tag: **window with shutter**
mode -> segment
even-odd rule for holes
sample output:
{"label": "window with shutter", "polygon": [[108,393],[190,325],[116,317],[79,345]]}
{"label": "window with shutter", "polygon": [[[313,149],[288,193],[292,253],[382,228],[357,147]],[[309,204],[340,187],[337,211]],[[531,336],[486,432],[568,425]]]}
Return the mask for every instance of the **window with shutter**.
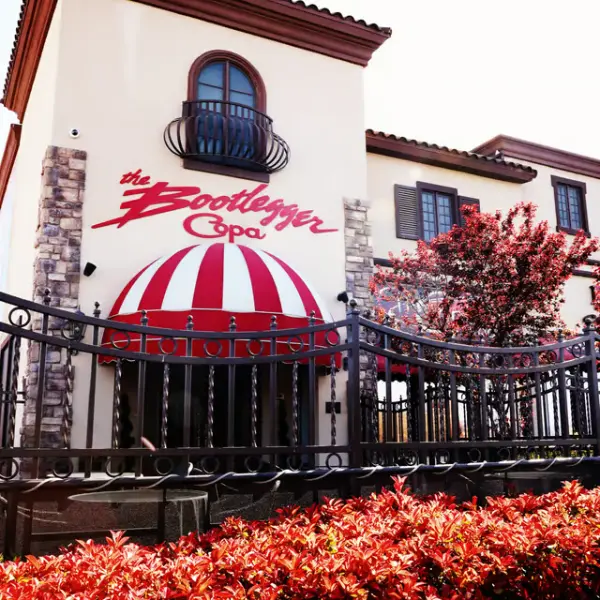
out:
{"label": "window with shutter", "polygon": [[396,235],[399,238],[414,240],[418,240],[420,230],[417,191],[416,187],[411,187],[399,185],[394,186],[395,201]]}
{"label": "window with shutter", "polygon": [[459,196],[456,189],[420,182],[414,187],[399,185],[394,185],[396,228],[396,237],[405,239],[429,241],[441,233],[448,232],[456,224],[464,227],[464,221],[460,209],[466,205],[474,205],[480,211],[480,203],[479,199],[463,196]]}
{"label": "window with shutter", "polygon": [[479,199],[471,198],[462,196],[458,196],[458,209],[459,207],[458,214],[459,212],[458,218],[458,222],[459,226],[464,227],[465,223],[462,213],[461,208],[466,205],[472,205],[477,207],[477,212],[480,212],[480,203]]}

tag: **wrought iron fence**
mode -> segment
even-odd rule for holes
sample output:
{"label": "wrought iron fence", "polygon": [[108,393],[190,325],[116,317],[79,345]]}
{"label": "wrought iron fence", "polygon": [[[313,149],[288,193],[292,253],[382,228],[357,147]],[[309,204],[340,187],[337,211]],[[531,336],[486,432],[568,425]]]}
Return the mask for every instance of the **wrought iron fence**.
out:
{"label": "wrought iron fence", "polygon": [[229,490],[263,492],[276,484],[297,491],[337,488],[343,495],[395,473],[525,469],[577,465],[600,460],[600,421],[597,366],[599,337],[590,318],[579,336],[543,346],[503,348],[442,342],[395,330],[367,319],[352,304],[345,320],[280,331],[274,315],[269,331],[239,332],[234,318],[227,332],[209,332],[190,318],[184,331],[152,327],[151,316],[143,314],[139,326],[101,319],[98,305],[91,316],[55,308],[48,293],[41,305],[0,292],[0,475],[0,495],[6,494],[6,549],[14,546],[17,509],[25,499],[29,507],[50,491],[52,499],[83,490],[140,487],[215,486],[227,483]]}
{"label": "wrought iron fence", "polygon": [[560,338],[556,343],[542,346],[511,348],[499,348],[440,342],[397,332],[359,318],[363,333],[358,348],[369,356],[368,365],[374,379],[380,379],[378,394],[363,394],[363,413],[362,448],[372,450],[371,460],[397,463],[400,459],[414,464],[437,463],[493,462],[592,456],[598,453],[599,414],[598,407],[597,344],[598,336],[589,319],[581,336],[567,340]]}
{"label": "wrought iron fence", "polygon": [[320,467],[427,466],[597,455],[599,444],[599,426],[596,333],[590,320],[580,336],[540,347],[498,348],[442,342],[394,330],[366,319],[354,308],[343,321],[280,331],[274,316],[270,331],[238,332],[233,318],[228,333],[205,332],[190,320],[184,332],[153,327],[146,315],[138,327],[100,319],[98,306],[92,317],[51,307],[49,294],[43,306],[1,293],[7,316],[0,326],[5,337],[0,354],[1,433],[0,476],[5,482],[44,477],[67,478],[77,473],[88,478],[92,472],[155,476],[196,474],[307,471]]}

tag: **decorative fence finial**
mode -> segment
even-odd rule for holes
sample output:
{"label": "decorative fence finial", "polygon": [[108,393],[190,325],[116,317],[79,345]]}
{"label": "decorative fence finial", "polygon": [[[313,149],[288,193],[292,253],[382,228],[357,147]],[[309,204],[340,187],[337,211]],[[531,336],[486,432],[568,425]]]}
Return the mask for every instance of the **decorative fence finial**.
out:
{"label": "decorative fence finial", "polygon": [[584,331],[586,331],[595,330],[596,328],[597,315],[592,313],[592,314],[587,315],[583,318],[584,326],[585,324]]}

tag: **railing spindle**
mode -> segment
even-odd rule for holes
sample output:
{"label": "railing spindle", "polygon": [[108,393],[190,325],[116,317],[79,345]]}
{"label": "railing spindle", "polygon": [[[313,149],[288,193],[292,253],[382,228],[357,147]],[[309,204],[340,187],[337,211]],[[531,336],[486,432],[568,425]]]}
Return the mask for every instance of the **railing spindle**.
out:
{"label": "railing spindle", "polygon": [[[47,355],[48,347],[46,340],[40,343],[40,352],[37,394],[35,409],[34,447],[41,448],[41,438],[43,410],[43,403],[45,388]],[[49,315],[44,311],[42,317],[42,323],[41,332],[44,336],[48,334]],[[33,463],[34,478],[39,478],[40,474],[40,457],[35,457]],[[49,290],[46,290],[43,300],[44,309],[48,307],[50,303],[50,296]]]}
{"label": "railing spindle", "polygon": [[[535,421],[537,428],[537,432],[533,432],[535,436],[540,439],[545,435],[544,425],[543,404],[543,397],[541,381],[541,375],[537,370],[534,375],[535,396],[536,398],[535,404],[536,410],[536,417]],[[533,353],[533,363],[534,367],[539,367],[539,354],[537,351]]]}
{"label": "railing spindle", "polygon": [[561,434],[560,415],[558,393],[558,374],[556,371],[555,381],[551,381],[551,388],[553,407],[553,411],[554,431],[553,436],[558,438]]}
{"label": "railing spindle", "polygon": [[115,366],[113,396],[113,426],[112,445],[113,449],[119,449],[120,445],[121,425],[121,389],[122,367],[122,358],[117,358]]}
{"label": "railing spindle", "polygon": [[[192,364],[186,363],[184,367],[184,406],[183,429],[183,447],[187,448],[191,447],[192,408]],[[186,357],[193,357],[193,339],[188,335],[194,328],[193,318],[190,314],[187,318],[186,327],[187,336],[186,337]]]}
{"label": "railing spindle", "polygon": [[588,391],[590,399],[590,408],[593,424],[593,432],[596,442],[595,454],[600,456],[600,405],[597,364],[597,360],[595,343],[596,339],[596,329],[594,325],[594,319],[589,317],[584,320],[585,326],[584,332],[587,336],[585,344],[586,354],[588,358],[587,366],[588,382]]}
{"label": "railing spindle", "polygon": [[253,363],[251,373],[251,443],[253,448],[257,448],[258,413],[257,388],[258,387],[257,374],[258,366]]}
{"label": "railing spindle", "polygon": [[[91,357],[91,364],[89,390],[87,416],[86,441],[86,448],[89,449],[93,447],[95,412],[96,388],[97,371],[98,363],[97,357],[94,353]],[[99,341],[99,327],[96,323],[93,328],[92,345],[97,348]],[[90,477],[92,466],[92,458],[86,460],[85,471],[85,476]],[[99,303],[96,301],[93,315],[95,319],[99,319],[100,313]]]}
{"label": "railing spindle", "polygon": [[361,444],[362,434],[360,399],[361,384],[360,373],[360,313],[356,301],[352,299],[349,304],[350,309],[347,315],[347,340],[350,346],[348,353],[348,394],[347,399],[349,426],[348,430],[352,450],[350,460],[350,465],[357,468],[363,466],[363,460]]}
{"label": "railing spindle", "polygon": [[[143,446],[142,439],[144,436],[144,420],[146,380],[146,361],[142,359],[138,363],[137,403],[137,432],[138,446]],[[147,333],[143,332],[140,337],[140,351],[142,354],[146,352],[147,340]],[[141,476],[142,472],[143,459],[141,455],[136,462],[136,471],[135,473],[137,477]],[[146,311],[142,311],[141,323],[142,327],[148,327],[148,319]]]}
{"label": "railing spindle", "polygon": [[293,446],[297,447],[299,443],[299,409],[298,386],[298,362],[294,360],[292,367],[292,437]]}
{"label": "railing spindle", "polygon": [[163,367],[163,379],[161,405],[161,430],[160,443],[162,448],[164,449],[168,447],[168,420],[169,398],[170,376],[170,367],[169,363],[165,363]]}
{"label": "railing spindle", "polygon": [[[459,420],[459,412],[457,390],[456,373],[452,370],[450,370],[450,411],[451,415],[448,420],[447,418],[448,426],[451,430],[451,439],[455,442],[459,441],[459,431],[460,427]],[[449,362],[450,366],[454,366],[456,363],[456,355],[453,350],[449,350]],[[454,453],[454,461],[457,462],[459,458],[458,449],[456,449]]]}
{"label": "railing spindle", "polygon": [[71,436],[72,414],[73,401],[74,379],[74,371],[72,361],[72,348],[67,348],[67,359],[65,368],[66,384],[66,389],[63,395],[62,412],[62,420],[61,435],[63,443],[63,447],[66,449],[70,449],[71,445]]}
{"label": "railing spindle", "polygon": [[330,444],[333,446],[337,445],[337,426],[336,403],[337,398],[336,389],[336,373],[335,354],[331,354],[330,371],[330,405],[331,409],[330,414]]}
{"label": "railing spindle", "polygon": [[[567,401],[566,377],[564,365],[564,347],[560,346],[558,353],[558,383],[559,387],[558,391],[560,416],[561,422],[561,438],[565,439],[569,437],[569,425]],[[564,336],[562,330],[558,334],[558,342],[561,343],[564,341]]]}
{"label": "railing spindle", "polygon": [[8,421],[8,431],[7,448],[14,448],[16,424],[16,418],[18,395],[18,384],[20,361],[20,354],[21,338],[15,335],[13,343],[13,349],[12,366],[10,392],[10,407]]}
{"label": "railing spindle", "polygon": [[[517,428],[518,424],[518,419],[515,398],[515,392],[514,375],[510,372],[508,375],[508,396],[510,420],[510,432],[511,440],[515,440],[519,437]],[[508,363],[509,369],[513,369],[514,366],[513,361],[513,356],[511,353],[508,358]]]}
{"label": "railing spindle", "polygon": [[[308,445],[313,447],[316,443],[316,404],[317,400],[316,379],[316,363],[315,358],[312,354],[308,361]],[[315,325],[315,311],[312,311],[308,322],[310,327],[309,338],[309,352],[315,351],[315,334],[312,329]]]}
{"label": "railing spindle", "polygon": [[407,442],[415,441],[416,436],[413,433],[413,417],[415,404],[418,404],[418,400],[415,402],[413,386],[414,381],[411,372],[411,368],[408,362],[406,365],[407,397],[406,405],[407,407],[406,413],[407,425]]}
{"label": "railing spindle", "polygon": [[[227,412],[227,445],[232,448],[235,444],[235,415],[236,369],[235,364],[230,363],[228,366],[228,389]],[[229,358],[235,358],[235,339],[229,338]],[[229,333],[235,333],[236,329],[236,321],[233,315],[230,320],[229,329]],[[234,460],[231,456],[228,460],[228,467],[231,472],[234,468]]]}
{"label": "railing spindle", "polygon": [[[278,419],[279,415],[277,397],[277,391],[278,387],[277,382],[277,361],[272,361],[269,366],[270,373],[269,382],[269,402],[271,417],[271,446],[279,446],[278,425]],[[270,353],[272,358],[277,355],[277,317],[272,315],[270,325],[271,334],[270,345]],[[278,459],[277,453],[273,453],[273,465],[277,465]]]}
{"label": "railing spindle", "polygon": [[[392,419],[393,419],[392,410],[392,368],[390,359],[385,356],[385,411],[384,438],[385,442],[389,442],[394,441],[392,432],[393,428]],[[384,349],[389,351],[391,349],[390,338],[388,334],[384,334]],[[386,451],[386,463],[390,458],[389,454]]]}
{"label": "railing spindle", "polygon": [[[419,441],[427,441],[425,404],[426,401],[425,396],[425,370],[423,365],[419,363],[418,370],[418,429]],[[420,341],[418,344],[418,357],[420,360],[424,360],[424,350],[423,345]],[[422,452],[419,456],[423,457]],[[425,462],[422,459],[421,462]]]}
{"label": "railing spindle", "polygon": [[208,385],[208,399],[207,422],[207,448],[214,448],[214,399],[215,377],[215,368],[212,364],[209,366]]}
{"label": "railing spindle", "polygon": [[10,354],[13,342],[13,337],[7,337],[0,345],[0,448],[5,447],[6,441],[6,435],[8,420],[8,414],[10,410],[10,403],[9,382],[11,361]]}

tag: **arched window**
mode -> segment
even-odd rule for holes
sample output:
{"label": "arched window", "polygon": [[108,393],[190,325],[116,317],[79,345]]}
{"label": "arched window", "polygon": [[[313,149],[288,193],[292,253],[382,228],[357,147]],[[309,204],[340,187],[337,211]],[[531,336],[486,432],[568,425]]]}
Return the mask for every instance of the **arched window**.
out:
{"label": "arched window", "polygon": [[210,63],[203,67],[198,76],[195,100],[204,100],[225,101],[245,107],[256,108],[256,92],[250,77],[238,66],[230,60],[220,60]]}
{"label": "arched window", "polygon": [[266,114],[266,90],[261,76],[251,63],[239,55],[224,50],[217,50],[206,53],[195,60],[189,71],[187,97],[183,104],[182,116],[170,122],[165,128],[164,139],[167,148],[174,154],[182,158],[184,168],[211,172],[264,182],[269,182],[269,175],[286,167],[290,157],[290,148],[283,138],[275,133],[272,119]]}
{"label": "arched window", "polygon": [[188,142],[191,151],[202,158],[202,162],[257,171],[263,171],[265,140],[271,128],[270,119],[265,115],[266,95],[263,81],[256,69],[242,57],[226,51],[214,51],[203,55],[194,62],[190,71],[188,88],[187,117],[194,117],[188,132]]}

